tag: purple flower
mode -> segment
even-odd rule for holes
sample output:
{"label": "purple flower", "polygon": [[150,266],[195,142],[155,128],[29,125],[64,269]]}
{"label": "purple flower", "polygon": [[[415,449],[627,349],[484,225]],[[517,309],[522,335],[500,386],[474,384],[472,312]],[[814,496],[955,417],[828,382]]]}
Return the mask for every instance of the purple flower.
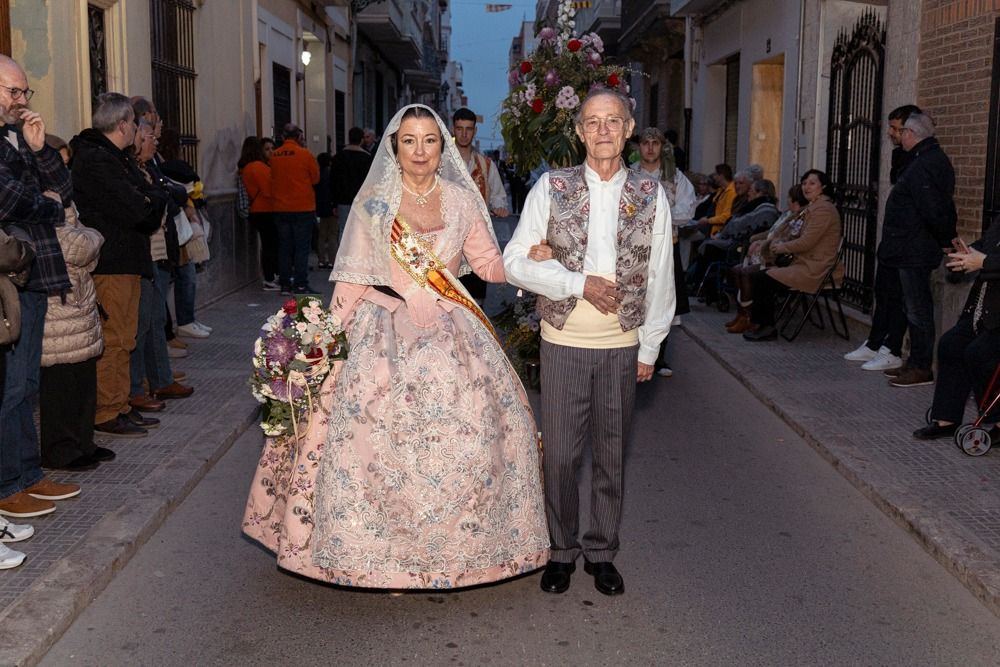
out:
{"label": "purple flower", "polygon": [[303,395],[303,388],[297,385],[290,385],[283,379],[273,379],[269,384],[271,390],[275,396],[282,400],[287,400],[290,391],[290,397],[292,401],[300,399]]}
{"label": "purple flower", "polygon": [[546,74],[544,78],[544,82],[546,86],[550,87],[554,87],[559,85],[560,81],[559,75],[554,69],[550,69]]}
{"label": "purple flower", "polygon": [[588,57],[590,61],[590,63],[596,65],[600,65],[602,61],[602,57],[601,57],[600,53],[595,52],[591,52]]}
{"label": "purple flower", "polygon": [[520,82],[520,73],[518,69],[514,67],[509,73],[508,77],[508,81],[511,86],[517,86]]}
{"label": "purple flower", "polygon": [[548,42],[552,41],[556,38],[557,34],[553,28],[549,27],[545,27],[539,32],[538,37],[541,41]]}
{"label": "purple flower", "polygon": [[270,336],[265,339],[265,352],[268,363],[278,363],[281,367],[285,367],[294,357],[298,350],[298,346],[296,342],[280,334],[276,334]]}

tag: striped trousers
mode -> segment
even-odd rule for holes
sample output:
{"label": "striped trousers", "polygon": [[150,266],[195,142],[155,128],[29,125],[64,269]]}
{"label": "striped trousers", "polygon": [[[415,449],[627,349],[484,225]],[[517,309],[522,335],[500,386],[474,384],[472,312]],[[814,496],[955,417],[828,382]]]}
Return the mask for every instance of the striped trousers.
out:
{"label": "striped trousers", "polygon": [[[624,450],[629,431],[635,396],[638,346],[607,349],[592,349],[563,346],[541,341],[541,399],[543,451],[543,469],[546,512],[551,544],[551,561],[573,563],[582,551],[589,562],[612,562],[618,550],[624,479]],[[588,531],[579,539],[580,488],[579,475],[585,447],[589,442],[592,455],[592,477]]]}

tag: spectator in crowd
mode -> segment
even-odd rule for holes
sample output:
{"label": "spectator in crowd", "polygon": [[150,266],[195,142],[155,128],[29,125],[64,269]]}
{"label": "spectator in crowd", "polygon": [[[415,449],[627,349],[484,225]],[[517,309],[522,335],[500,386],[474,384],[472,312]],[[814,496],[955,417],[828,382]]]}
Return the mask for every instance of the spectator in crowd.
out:
{"label": "spectator in crowd", "polygon": [[270,140],[249,136],[244,140],[238,165],[239,173],[249,198],[249,222],[256,231],[258,236],[261,270],[263,278],[262,287],[263,291],[279,291],[279,285],[276,281],[279,272],[278,261],[278,232],[274,221],[273,210],[272,178],[269,163],[273,145]]}
{"label": "spectator in crowd", "polygon": [[372,158],[370,153],[362,147],[364,133],[360,128],[354,127],[348,131],[348,144],[333,157],[331,168],[331,185],[333,189],[333,199],[337,207],[337,215],[339,224],[338,247],[346,226],[352,203],[364,182],[372,163]]}
{"label": "spectator in crowd", "polygon": [[[979,272],[967,298],[960,319],[951,329],[942,335],[938,344],[938,376],[930,413],[930,423],[912,433],[918,439],[930,439],[953,436],[962,420],[970,394],[980,403],[983,399],[989,383],[1000,361],[1000,221],[995,218],[987,229],[983,238],[967,247],[959,241],[948,256],[947,267],[952,271],[968,273]],[[1000,429],[995,424],[989,433],[993,442],[1000,440]],[[996,422],[997,414],[996,410],[985,417],[991,424]]]}
{"label": "spectator in crowd", "polygon": [[733,182],[735,196],[731,208],[731,217],[745,213],[744,208],[749,203],[749,191],[754,179],[749,170],[741,170],[734,175]]}
{"label": "spectator in crowd", "polygon": [[[898,369],[902,366],[902,346],[907,327],[907,320],[900,278],[898,270],[879,262],[876,268],[874,287],[875,304],[872,316],[872,324],[866,341],[857,349],[844,355],[845,360],[865,362],[861,365],[862,370],[883,371]],[[893,110],[888,117],[888,137],[893,145],[890,175],[890,183],[894,186],[903,170],[908,165],[913,154],[903,149],[900,144],[903,125],[912,113],[919,113],[920,109],[913,105],[905,105]]]}
{"label": "spectator in crowd", "polygon": [[167,195],[160,189],[148,183],[139,169],[135,158],[128,154],[137,130],[134,113],[129,99],[119,93],[106,93],[100,97],[93,116],[92,125],[73,140],[73,181],[81,222],[99,231],[106,240],[93,274],[98,300],[106,315],[102,322],[104,350],[97,363],[97,383],[96,432],[109,436],[132,437],[146,435],[145,429],[134,424],[126,416],[132,409],[129,403],[130,380],[129,354],[135,348],[142,278],[152,279],[153,266],[148,237],[159,228],[167,205]]}
{"label": "spectator in crowd", "polygon": [[673,129],[668,129],[665,133],[665,137],[667,141],[671,145],[674,158],[674,162],[677,169],[683,172],[687,172],[688,168],[688,159],[686,151],[680,145],[677,131]]}
{"label": "spectator in crowd", "polygon": [[339,230],[336,205],[333,200],[333,188],[331,178],[331,170],[332,158],[329,153],[322,153],[316,158],[320,171],[320,180],[315,187],[317,207],[317,215],[319,219],[317,242],[318,267],[322,269],[332,269],[339,248]]}
{"label": "spectator in crowd", "polygon": [[45,144],[45,123],[41,116],[28,107],[32,94],[23,69],[9,57],[0,55],[0,121],[5,127],[5,141],[0,141],[0,219],[5,232],[31,245],[35,254],[26,282],[18,295],[21,319],[20,339],[4,351],[5,363],[3,400],[0,406],[0,514],[13,517],[34,517],[55,511],[53,502],[80,494],[79,485],[58,483],[45,476],[40,465],[40,447],[33,414],[39,387],[42,345],[48,297],[62,294],[72,287],[56,234],[56,227],[64,224],[64,203],[73,199],[69,174],[58,152]]}
{"label": "spectator in crowd", "polygon": [[932,368],[935,333],[934,306],[930,283],[930,273],[939,266],[944,255],[942,248],[950,247],[956,235],[957,216],[954,201],[955,174],[951,163],[936,139],[934,124],[927,114],[915,112],[910,114],[899,133],[901,147],[911,154],[910,163],[900,174],[886,201],[881,240],[876,253],[880,264],[898,272],[910,337],[910,354],[905,366],[884,372],[893,374],[889,383],[897,388],[931,384],[934,380]]}
{"label": "spectator in crowd", "polygon": [[511,199],[511,212],[516,215],[519,215],[523,208],[528,189],[526,183],[526,176],[520,173],[518,166],[512,163],[508,163],[509,167],[508,172],[508,184],[510,189]]}
{"label": "spectator in crowd", "polygon": [[710,237],[718,233],[731,216],[733,209],[733,204],[736,197],[736,190],[733,180],[732,168],[726,164],[720,164],[715,167],[713,178],[716,192],[712,198],[712,211],[709,217],[696,218],[695,222],[699,229],[705,237]]}
{"label": "spectator in crowd", "polygon": [[316,200],[314,187],[319,181],[319,167],[315,157],[302,143],[304,134],[296,125],[289,123],[283,129],[283,142],[274,152],[271,159],[272,189],[274,200],[275,219],[279,236],[279,265],[281,289],[283,294],[305,294],[314,292],[308,281],[308,265],[313,228],[316,223]]}
{"label": "spectator in crowd", "polygon": [[378,145],[377,135],[372,128],[364,128],[362,138],[360,145],[360,147],[371,155],[373,155]]}
{"label": "spectator in crowd", "polygon": [[809,203],[803,193],[801,185],[795,184],[788,192],[787,208],[769,229],[750,236],[748,249],[741,263],[729,269],[729,280],[737,295],[738,309],[736,316],[724,325],[729,333],[741,334],[751,328],[750,309],[753,299],[752,295],[751,276],[755,273],[774,266],[775,257],[770,249],[772,243],[787,241],[799,237],[802,224],[801,212]]}
{"label": "spectator in crowd", "polygon": [[803,221],[798,238],[771,243],[770,250],[777,255],[787,255],[791,257],[789,261],[752,274],[751,281],[753,300],[751,306],[751,328],[742,334],[745,340],[756,342],[776,339],[775,319],[775,302],[777,294],[792,289],[811,294],[819,290],[830,268],[837,264],[833,281],[840,285],[844,271],[838,257],[842,228],[840,215],[832,200],[832,183],[824,172],[814,169],[806,172],[800,181],[804,196],[809,203],[802,213]]}
{"label": "spectator in crowd", "polygon": [[755,163],[748,166],[746,170],[750,178],[751,182],[763,180],[765,176],[765,172],[763,166]]}
{"label": "spectator in crowd", "polygon": [[[55,229],[67,268],[72,287],[63,294],[49,296],[45,318],[41,360],[39,401],[40,445],[41,461],[44,468],[74,471],[88,470],[115,458],[114,451],[94,444],[94,432],[97,382],[96,363],[104,345],[94,283],[90,272],[96,265],[103,239],[98,231],[80,224],[73,201],[65,201],[65,224]],[[70,150],[65,141],[53,135],[47,135],[45,143],[60,153],[66,163],[70,160]]]}

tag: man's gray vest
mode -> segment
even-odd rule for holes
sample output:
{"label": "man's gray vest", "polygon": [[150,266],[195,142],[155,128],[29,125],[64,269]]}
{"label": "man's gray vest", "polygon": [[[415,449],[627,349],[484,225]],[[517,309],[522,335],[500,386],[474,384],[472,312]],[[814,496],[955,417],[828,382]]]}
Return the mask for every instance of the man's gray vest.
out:
{"label": "man's gray vest", "polygon": [[[617,314],[622,330],[629,331],[640,326],[645,319],[645,303],[653,226],[656,212],[658,181],[628,169],[618,208],[617,257],[615,276],[621,298]],[[550,212],[546,240],[553,250],[554,258],[571,271],[582,272],[587,249],[590,206],[584,165],[549,172]],[[549,324],[561,330],[576,304],[576,297],[555,301],[539,295],[536,304],[537,313]]]}

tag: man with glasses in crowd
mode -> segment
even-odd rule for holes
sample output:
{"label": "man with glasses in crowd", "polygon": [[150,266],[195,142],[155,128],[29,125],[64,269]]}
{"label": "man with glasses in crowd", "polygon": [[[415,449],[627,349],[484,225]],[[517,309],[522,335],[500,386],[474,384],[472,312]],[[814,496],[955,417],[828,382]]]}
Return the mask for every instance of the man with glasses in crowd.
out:
{"label": "man with glasses in crowd", "polygon": [[[0,160],[0,223],[6,233],[30,243],[36,252],[27,282],[19,291],[21,330],[18,342],[2,351],[6,367],[0,414],[0,514],[12,517],[34,517],[55,511],[53,502],[80,494],[79,485],[57,483],[45,477],[41,467],[38,435],[34,424],[33,413],[39,387],[42,341],[48,296],[65,293],[71,286],[54,227],[64,224],[64,202],[73,198],[70,177],[59,153],[45,144],[45,124],[41,116],[27,107],[32,95],[23,69],[8,56],[0,56]],[[0,519],[0,533],[19,532]]]}
{"label": "man with glasses in crowd", "polygon": [[[629,99],[610,89],[594,89],[583,102],[576,117],[576,131],[587,151],[584,165],[547,172],[530,191],[517,228],[503,255],[508,281],[537,294],[537,310],[541,317],[541,374],[544,489],[552,553],[540,583],[544,592],[561,593],[568,589],[577,557],[583,552],[586,572],[594,576],[595,589],[608,596],[624,593],[623,580],[613,563],[618,550],[624,475],[624,451],[629,432],[637,383],[650,380],[661,341],[667,336],[675,308],[670,209],[659,181],[628,169],[621,161],[622,150],[634,127]],[[578,533],[580,497],[578,477],[584,446],[589,437],[592,451],[592,481],[589,529],[581,538]]]}

